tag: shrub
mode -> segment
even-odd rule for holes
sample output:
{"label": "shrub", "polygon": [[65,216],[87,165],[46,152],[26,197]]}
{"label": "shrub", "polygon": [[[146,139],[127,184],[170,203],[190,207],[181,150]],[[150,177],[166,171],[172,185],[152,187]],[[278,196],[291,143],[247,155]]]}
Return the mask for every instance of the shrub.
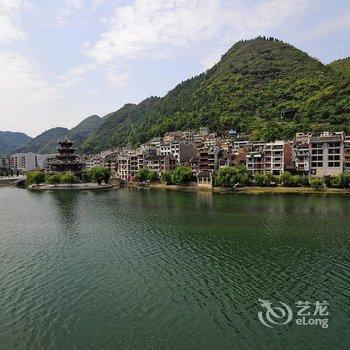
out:
{"label": "shrub", "polygon": [[171,182],[177,185],[187,184],[193,179],[193,175],[192,170],[190,167],[183,166],[179,166],[172,172],[171,177]]}
{"label": "shrub", "polygon": [[34,184],[34,183],[38,185],[41,183],[43,183],[45,180],[45,173],[40,171],[31,171],[27,173],[27,179],[30,184]]}
{"label": "shrub", "polygon": [[254,184],[256,184],[258,186],[272,186],[272,185],[277,183],[278,181],[278,179],[270,173],[263,174],[259,173],[256,173],[254,176]]}
{"label": "shrub", "polygon": [[151,170],[148,173],[147,179],[151,182],[156,181],[158,179],[158,175],[155,171]]}
{"label": "shrub", "polygon": [[312,177],[311,179],[310,177],[309,183],[310,181],[310,186],[313,188],[318,189],[324,187],[324,185],[325,183],[323,178]]}
{"label": "shrub", "polygon": [[65,172],[67,173],[63,173],[60,177],[60,180],[62,183],[69,184],[77,183],[79,181],[78,177],[71,172]]}
{"label": "shrub", "polygon": [[161,182],[169,184],[171,184],[172,177],[172,173],[170,172],[164,172],[161,176]]}
{"label": "shrub", "polygon": [[46,174],[45,181],[46,183],[54,185],[61,183],[61,176],[58,174]]}
{"label": "shrub", "polygon": [[226,166],[219,169],[215,180],[215,186],[231,187],[235,186],[237,183],[245,185],[249,183],[250,181],[250,177],[248,172],[244,166]]}
{"label": "shrub", "polygon": [[138,170],[135,176],[135,179],[139,182],[143,182],[147,180],[148,180],[149,170],[147,169],[142,169]]}
{"label": "shrub", "polygon": [[108,183],[108,182],[110,178],[110,170],[106,168],[100,166],[97,166],[93,167],[87,171],[87,175],[91,182],[92,181],[97,182],[100,186],[102,182]]}

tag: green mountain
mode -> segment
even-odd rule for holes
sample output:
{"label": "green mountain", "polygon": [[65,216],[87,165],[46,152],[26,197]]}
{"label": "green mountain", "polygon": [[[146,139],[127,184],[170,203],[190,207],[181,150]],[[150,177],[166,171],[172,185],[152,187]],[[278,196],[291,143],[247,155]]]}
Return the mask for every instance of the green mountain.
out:
{"label": "green mountain", "polygon": [[338,72],[344,75],[349,78],[350,78],[350,57],[347,57],[347,58],[336,60],[329,64],[329,66]]}
{"label": "green mountain", "polygon": [[85,119],[76,126],[70,130],[66,128],[60,127],[53,128],[46,131],[36,137],[20,147],[16,149],[16,152],[25,152],[48,153],[56,153],[58,146],[58,141],[63,139],[66,136],[74,141],[75,141],[75,147],[79,148],[79,147],[90,134],[99,126],[100,126],[103,120],[98,115],[93,115]]}
{"label": "green mountain", "polygon": [[32,152],[45,154],[46,153],[56,153],[58,146],[58,141],[64,138],[68,133],[69,129],[61,127],[58,127],[47,130],[41,134],[31,140],[24,146],[16,150],[16,152]]}
{"label": "green mountain", "polygon": [[124,145],[129,142],[138,144],[167,131],[208,126],[213,130],[220,132],[233,128],[251,134],[252,138],[269,140],[275,138],[292,137],[296,131],[319,130],[349,130],[350,120],[350,79],[344,76],[301,51],[290,45],[272,38],[259,37],[253,40],[238,42],[223,56],[219,62],[206,72],[181,83],[162,98],[152,97],[138,104],[128,104],[109,115],[100,127],[87,138],[82,147],[85,152],[97,152],[113,146]]}
{"label": "green mountain", "polygon": [[81,122],[76,126],[69,131],[67,135],[68,138],[75,141],[75,146],[78,147],[82,144],[89,135],[101,125],[103,121],[100,117],[96,115],[93,115],[88,117]]}
{"label": "green mountain", "polygon": [[10,153],[14,150],[22,146],[31,140],[31,137],[30,137],[24,133],[19,132],[1,131],[0,132],[0,155],[4,156],[9,154]]}

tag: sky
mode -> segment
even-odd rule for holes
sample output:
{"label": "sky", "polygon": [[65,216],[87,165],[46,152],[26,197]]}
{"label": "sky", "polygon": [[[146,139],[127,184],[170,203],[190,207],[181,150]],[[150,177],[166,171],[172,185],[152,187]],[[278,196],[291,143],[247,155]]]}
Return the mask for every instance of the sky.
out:
{"label": "sky", "polygon": [[124,0],[0,0],[0,130],[24,132],[33,137],[50,128],[61,126],[71,128],[90,115],[96,114],[102,116],[118,109],[126,103],[137,103],[150,96],[162,96],[179,83],[208,69],[238,40],[254,38],[259,35],[272,36],[290,43],[325,63],[350,55],[350,0]]}

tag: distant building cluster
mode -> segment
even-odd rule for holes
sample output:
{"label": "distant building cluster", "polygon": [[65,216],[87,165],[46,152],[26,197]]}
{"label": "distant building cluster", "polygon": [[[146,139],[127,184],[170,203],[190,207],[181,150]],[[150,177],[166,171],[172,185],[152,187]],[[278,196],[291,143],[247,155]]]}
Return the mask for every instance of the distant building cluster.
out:
{"label": "distant building cluster", "polygon": [[233,130],[227,132],[225,136],[219,136],[215,133],[211,133],[207,128],[200,128],[199,133],[191,130],[168,132],[162,137],[157,137],[142,145],[137,150],[130,147],[122,149],[107,150],[97,155],[87,156],[85,163],[87,168],[97,165],[108,167],[113,177],[132,182],[138,170],[145,168],[155,171],[159,175],[167,171],[172,171],[177,165],[185,165],[191,167],[194,174],[208,182],[220,167],[243,165],[253,176],[256,172],[267,174],[280,175],[286,171],[296,174],[310,176],[334,176],[350,170],[350,138],[343,132],[297,133],[293,140],[277,140],[272,142],[252,141]]}
{"label": "distant building cluster", "polygon": [[[81,155],[80,160],[87,168],[102,166],[110,169],[112,177],[127,181],[133,181],[138,171],[145,168],[156,172],[159,176],[165,172],[174,170],[178,165],[184,165],[191,168],[199,183],[206,184],[211,184],[216,171],[222,166],[244,166],[253,175],[257,173],[280,175],[286,171],[301,175],[322,177],[327,176],[334,176],[350,171],[350,137],[341,132],[297,133],[293,140],[277,140],[272,142],[252,141],[245,135],[241,135],[234,130],[230,130],[223,137],[211,132],[207,127],[201,127],[198,132],[192,130],[168,132],[162,137],[155,137],[134,150],[130,145],[124,148],[107,150],[95,155]],[[38,168],[49,170],[55,159],[56,155],[42,155],[31,153],[13,154],[6,159],[2,159],[3,165],[15,169],[26,171]]]}

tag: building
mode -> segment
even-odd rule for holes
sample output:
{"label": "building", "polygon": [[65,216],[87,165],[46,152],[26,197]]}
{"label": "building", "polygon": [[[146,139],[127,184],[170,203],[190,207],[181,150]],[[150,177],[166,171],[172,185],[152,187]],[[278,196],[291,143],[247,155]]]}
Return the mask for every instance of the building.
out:
{"label": "building", "polygon": [[302,133],[297,133],[292,145],[293,149],[292,154],[292,162],[294,170],[297,174],[304,175],[310,175],[310,145],[309,143],[310,139],[310,135]]}
{"label": "building", "polygon": [[343,165],[343,171],[346,172],[350,172],[350,136],[346,136],[344,140],[344,148]]}
{"label": "building", "polygon": [[192,158],[196,156],[197,154],[197,148],[196,144],[192,142],[180,141],[172,141],[174,142],[166,143],[161,143],[160,148],[160,155],[173,155],[179,164],[188,164]]}
{"label": "building", "polygon": [[250,151],[246,154],[246,169],[254,175],[256,173],[271,173],[274,175],[280,175],[286,170],[292,170],[292,147],[290,141],[273,141],[275,142],[264,143],[260,142],[252,143],[250,147]]}
{"label": "building", "polygon": [[9,155],[8,162],[8,167],[15,170],[24,171],[30,171],[39,168],[39,161],[40,155],[32,152],[27,152],[29,153],[17,153],[10,156]]}
{"label": "building", "polygon": [[170,155],[154,155],[148,156],[144,158],[144,168],[151,170],[156,172],[158,176],[165,172],[175,170],[177,162],[175,157],[173,155],[169,154]]}
{"label": "building", "polygon": [[74,142],[66,138],[59,142],[59,146],[58,153],[53,161],[51,162],[50,167],[52,171],[64,172],[65,171],[71,171],[75,173],[79,173],[82,171],[83,165],[79,158],[75,153]]}
{"label": "building", "polygon": [[340,174],[343,172],[344,162],[344,144],[345,136],[344,132],[324,132],[316,134],[316,133],[310,135],[309,144],[311,159],[310,171],[311,175],[320,176],[335,176]]}
{"label": "building", "polygon": [[269,172],[275,175],[281,175],[284,171],[288,170],[288,171],[292,170],[292,147],[290,141],[274,141],[266,144],[264,148],[264,172]]}
{"label": "building", "polygon": [[214,184],[213,182],[214,182],[213,172],[208,170],[204,170],[200,172],[199,172],[196,177],[197,179],[197,186],[200,187],[212,188]]}
{"label": "building", "polygon": [[195,170],[199,172],[205,170],[216,171],[220,166],[227,165],[228,161],[228,151],[223,150],[219,147],[215,146],[216,147],[202,148],[198,150],[198,155],[197,160],[195,163]]}

